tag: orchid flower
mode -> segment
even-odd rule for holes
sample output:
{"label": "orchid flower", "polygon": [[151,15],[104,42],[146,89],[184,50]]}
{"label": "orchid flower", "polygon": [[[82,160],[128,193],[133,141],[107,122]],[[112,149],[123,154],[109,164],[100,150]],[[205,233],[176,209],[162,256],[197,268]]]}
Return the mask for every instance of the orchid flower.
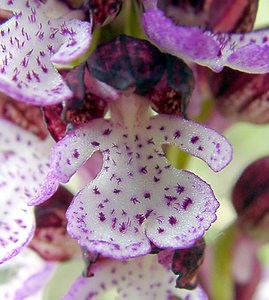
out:
{"label": "orchid flower", "polygon": [[43,299],[42,290],[53,274],[55,270],[55,263],[47,262],[42,259],[33,251],[29,249],[26,249],[13,259],[0,266],[0,298],[4,300],[25,299],[34,300]]}
{"label": "orchid flower", "polygon": [[1,219],[0,223],[1,233],[0,241],[1,245],[0,252],[0,263],[4,262],[20,252],[23,247],[28,244],[33,236],[35,225],[33,211],[33,207],[27,206],[27,202],[37,191],[48,169],[48,155],[51,145],[51,141],[47,139],[43,141],[31,133],[5,120],[0,120],[0,139],[1,149],[0,156],[1,160],[0,175],[0,179],[1,199],[2,203],[1,210]]}
{"label": "orchid flower", "polygon": [[40,1],[30,0],[3,0],[0,5],[0,9],[13,12],[13,17],[7,21],[0,25],[0,30],[1,36],[0,43],[1,47],[0,56],[0,90],[18,100],[37,105],[47,105],[57,103],[63,101],[72,97],[72,92],[58,73],[52,63],[61,64],[67,64],[78,58],[88,50],[91,40],[91,24],[87,22],[83,22],[77,19],[74,11],[70,11],[63,3],[56,0],[49,0],[44,3]]}
{"label": "orchid flower", "polygon": [[170,18],[166,16],[162,10],[158,8],[158,0],[143,0],[145,11],[143,14],[143,24],[145,32],[151,41],[167,52],[183,59],[187,61],[194,62],[201,65],[206,66],[217,72],[221,71],[225,66],[248,73],[268,73],[269,69],[269,57],[268,52],[269,46],[268,31],[267,29],[245,33],[229,33],[219,32],[215,33],[207,30],[203,30],[198,27],[177,26]]}
{"label": "orchid flower", "polygon": [[180,290],[175,288],[174,283],[176,276],[171,274],[169,270],[159,263],[158,264],[157,255],[148,255],[141,258],[130,259],[126,261],[117,261],[108,259],[102,262],[97,262],[93,267],[94,277],[89,278],[79,277],[70,289],[66,295],[62,298],[63,300],[82,299],[96,300],[102,297],[108,297],[108,299],[141,299],[145,300],[162,299],[177,299],[204,300],[208,299],[204,291],[198,286],[194,291]]}
{"label": "orchid flower", "polygon": [[[224,168],[229,162],[231,158],[231,147],[225,138],[214,131],[194,122],[170,115],[158,115],[152,118],[149,113],[149,102],[145,96],[123,91],[119,99],[109,103],[110,107],[111,118],[107,120],[102,118],[93,120],[75,130],[68,132],[65,137],[56,144],[50,155],[50,169],[44,183],[34,199],[28,203],[34,205],[41,203],[53,194],[58,183],[66,183],[95,152],[100,151],[103,156],[103,166],[96,178],[92,181],[76,195],[67,212],[69,234],[90,251],[96,251],[106,256],[121,259],[144,255],[151,251],[151,242],[160,248],[183,248],[191,246],[198,238],[202,237],[205,231],[216,218],[215,212],[219,206],[209,185],[192,173],[184,170],[176,170],[166,158],[162,147],[166,144],[173,144],[189,154],[199,157],[207,163],[211,169],[217,172]],[[130,38],[126,40],[122,38],[110,42],[111,48],[121,43],[119,49],[123,49],[126,41],[128,47],[130,41],[137,43],[147,43]],[[125,74],[123,69],[119,74],[120,79]],[[143,67],[137,64],[138,69]]]}

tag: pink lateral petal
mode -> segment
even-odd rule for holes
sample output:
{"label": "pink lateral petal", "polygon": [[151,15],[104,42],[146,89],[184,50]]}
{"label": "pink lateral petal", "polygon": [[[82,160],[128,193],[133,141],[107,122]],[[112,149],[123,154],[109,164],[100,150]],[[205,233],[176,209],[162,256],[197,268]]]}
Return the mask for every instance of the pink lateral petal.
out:
{"label": "pink lateral petal", "polygon": [[37,105],[48,105],[57,103],[63,101],[72,97],[72,92],[53,66],[52,62],[68,63],[79,57],[88,50],[91,40],[91,25],[86,22],[82,22],[78,20],[71,20],[71,16],[66,13],[66,9],[63,9],[63,16],[55,18],[48,16],[54,12],[48,11],[47,6],[52,4],[53,1],[49,1],[45,4],[33,0],[13,1],[4,0],[0,5],[0,9],[4,9],[13,11],[14,16],[0,26],[1,36],[0,69],[0,88],[3,92],[20,101],[31,103]]}
{"label": "pink lateral petal", "polygon": [[[146,33],[151,40],[157,45],[169,53],[188,61],[192,61],[201,65],[206,66],[217,72],[221,71],[225,65],[240,71],[252,73],[269,73],[269,56],[268,52],[269,44],[269,29],[240,34],[233,34],[227,33],[215,34],[210,31],[203,31],[196,27],[187,27],[175,25],[172,20],[166,17],[164,13],[156,8],[156,4],[151,3],[151,8],[147,9],[143,16],[143,22]],[[145,1],[149,6],[148,1]]]}
{"label": "pink lateral petal", "polygon": [[198,28],[194,27],[186,27],[174,25],[173,21],[165,17],[164,13],[160,10],[154,9],[148,9],[143,15],[143,21],[144,29],[147,35],[154,43],[167,52],[183,59],[193,61],[202,65],[207,65],[217,70],[221,70],[217,60],[219,52],[219,47],[217,42],[211,37]]}
{"label": "pink lateral petal", "polygon": [[156,255],[148,255],[141,258],[131,259],[127,261],[117,261],[109,260],[102,262],[97,262],[92,268],[95,274],[94,277],[88,278],[79,277],[68,292],[62,299],[64,300],[83,299],[94,300],[101,299],[108,291],[113,291],[113,298],[122,299],[135,300],[139,299],[144,300],[151,300],[160,299],[164,300],[175,299],[195,300],[204,300],[208,299],[203,290],[199,287],[192,291],[176,289],[174,285],[176,278],[173,274],[162,265],[158,263]]}
{"label": "pink lateral petal", "polygon": [[26,249],[16,257],[8,262],[0,265],[0,279],[1,283],[0,292],[0,299],[3,300],[39,299],[36,297],[37,293],[41,291],[52,275],[55,269],[55,264],[45,262],[33,251],[29,249]]}
{"label": "pink lateral petal", "polygon": [[[189,172],[175,169],[166,160],[162,147],[164,143],[176,144],[185,151],[206,161],[213,170],[218,171],[227,165],[231,159],[231,147],[225,138],[214,131],[196,123],[173,116],[158,116],[151,119],[148,124],[130,129],[115,124],[111,121],[100,119],[94,120],[78,129],[68,133],[53,149],[50,163],[51,169],[46,180],[50,183],[61,182],[67,182],[70,178],[87,160],[95,151],[101,151],[103,158],[103,166],[97,177],[86,186],[81,192],[76,195],[67,212],[69,234],[78,240],[80,245],[85,247],[90,251],[96,251],[108,256],[121,259],[145,254],[151,252],[150,241],[159,247],[185,248],[192,245],[196,239],[202,237],[205,231],[216,218],[215,214],[218,204],[209,185],[195,175]],[[48,194],[46,187],[50,188],[45,181],[43,193],[38,200],[44,201]]]}
{"label": "pink lateral petal", "polygon": [[26,201],[35,193],[44,179],[45,175],[48,170],[48,155],[50,142],[47,140],[43,142],[38,138],[30,133],[4,120],[0,120],[0,140],[1,148],[0,159],[1,163],[0,170],[0,187],[2,198],[2,206],[0,222],[1,232],[1,236],[0,241],[1,245],[0,250],[0,261],[2,262],[14,256],[29,242],[33,235],[34,227],[33,210],[26,205]]}

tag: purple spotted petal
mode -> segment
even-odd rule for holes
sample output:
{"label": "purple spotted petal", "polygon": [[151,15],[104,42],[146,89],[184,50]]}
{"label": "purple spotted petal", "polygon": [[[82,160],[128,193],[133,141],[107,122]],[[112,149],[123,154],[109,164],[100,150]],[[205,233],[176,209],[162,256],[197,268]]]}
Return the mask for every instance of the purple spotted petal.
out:
{"label": "purple spotted petal", "polygon": [[111,292],[110,296],[114,299],[122,299],[135,300],[139,299],[144,300],[154,300],[158,299],[167,300],[175,299],[196,300],[204,300],[208,299],[204,291],[199,287],[192,291],[176,289],[174,283],[177,276],[170,274],[172,273],[159,263],[158,264],[156,255],[148,255],[141,258],[133,259],[126,261],[116,261],[110,260],[100,263],[97,262],[93,267],[95,275],[91,278],[78,278],[69,291],[62,299],[64,300],[83,299],[94,300],[101,299],[106,293]]}
{"label": "purple spotted petal", "polygon": [[0,90],[18,100],[34,104],[43,105],[53,104],[70,98],[73,95],[71,91],[53,66],[52,62],[63,64],[69,63],[83,54],[89,47],[91,40],[91,25],[86,22],[82,22],[76,19],[72,19],[65,6],[61,5],[55,0],[46,1],[46,5],[39,1],[29,0],[12,0],[14,1],[3,0],[0,5],[0,9],[8,10],[13,12],[14,16],[0,26],[1,37],[0,48]]}
{"label": "purple spotted petal", "polygon": [[219,206],[209,185],[195,175],[190,172],[173,168],[166,159],[162,148],[162,144],[175,144],[183,150],[204,160],[213,170],[218,171],[225,167],[231,159],[231,148],[226,139],[214,131],[206,128],[196,123],[172,116],[160,115],[151,119],[147,124],[131,128],[115,124],[111,121],[102,119],[94,120],[78,129],[68,133],[66,137],[59,142],[51,153],[51,170],[47,177],[42,190],[30,204],[36,204],[44,201],[51,190],[50,185],[56,182],[66,182],[94,152],[100,150],[103,156],[103,166],[98,176],[76,195],[67,212],[68,226],[69,233],[90,251],[97,251],[106,256],[117,258],[127,258],[145,254],[151,251],[150,241],[160,248],[184,248],[192,245],[196,239],[201,237],[216,218],[215,212]]}
{"label": "purple spotted petal", "polygon": [[42,260],[39,256],[29,249],[26,249],[15,258],[1,265],[0,266],[0,300],[19,300],[23,299],[36,300],[41,298],[37,297],[38,293],[42,290],[52,275],[55,269],[55,264],[46,262]]}
{"label": "purple spotted petal", "polygon": [[145,31],[149,38],[157,45],[169,53],[184,59],[190,61],[206,66],[218,72],[222,70],[224,66],[250,73],[265,73],[269,72],[269,51],[268,30],[264,30],[243,34],[228,34],[230,33],[214,34],[209,31],[203,31],[196,27],[190,27],[176,26],[173,21],[164,15],[164,13],[156,8],[156,1],[145,1],[146,11],[143,15],[143,22]]}
{"label": "purple spotted petal", "polygon": [[28,132],[23,130],[7,121],[0,120],[0,143],[1,147],[0,158],[0,189],[1,195],[0,230],[0,263],[14,256],[29,242],[33,235],[34,227],[34,220],[32,208],[26,205],[26,200],[34,194],[42,181],[48,169],[48,155],[50,142],[47,140],[43,142],[40,139]]}

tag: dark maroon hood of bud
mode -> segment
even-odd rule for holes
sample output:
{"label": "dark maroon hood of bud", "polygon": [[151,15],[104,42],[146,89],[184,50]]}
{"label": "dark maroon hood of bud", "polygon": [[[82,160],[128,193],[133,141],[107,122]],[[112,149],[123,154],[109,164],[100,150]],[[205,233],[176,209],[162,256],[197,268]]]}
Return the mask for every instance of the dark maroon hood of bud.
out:
{"label": "dark maroon hood of bud", "polygon": [[40,107],[16,101],[9,97],[1,93],[0,94],[0,118],[5,119],[17,125],[26,130],[31,132],[43,140],[47,137],[48,133],[44,123],[44,121]]}
{"label": "dark maroon hood of bud", "polygon": [[166,69],[161,79],[153,88],[148,94],[152,107],[155,111],[159,113],[180,115],[182,112],[184,113],[188,103],[190,97],[193,91],[194,87],[194,79],[192,71],[183,61],[173,56],[166,54]]}
{"label": "dark maroon hood of bud", "polygon": [[118,14],[120,12],[123,0],[89,0],[84,2],[88,3],[84,6],[89,10],[90,15],[92,16],[93,22],[94,27],[99,26],[101,26],[105,25],[114,20],[114,19]]}
{"label": "dark maroon hood of bud", "polygon": [[172,114],[179,114],[185,109],[194,87],[194,78],[191,69],[181,60],[171,55],[162,53],[147,41],[123,35],[121,35],[115,39],[98,47],[89,58],[87,62],[89,71],[94,77],[120,91],[131,90],[138,94],[143,95],[151,101],[152,108],[159,113]]}
{"label": "dark maroon hood of bud", "polygon": [[268,230],[269,226],[268,222],[269,216],[269,157],[265,157],[258,160],[249,165],[244,171],[236,183],[232,193],[232,201],[237,213],[239,217],[239,224],[243,230],[252,230],[259,229],[262,236],[266,230],[267,240],[268,238]]}
{"label": "dark maroon hood of bud", "polygon": [[269,119],[269,74],[252,74],[244,73],[227,68],[225,68],[221,73],[217,74],[208,70],[206,71],[208,76],[210,87],[212,90],[212,94],[216,101],[217,106],[223,115],[230,119],[246,121],[259,124],[264,123],[268,123]]}
{"label": "dark maroon hood of bud", "polygon": [[122,35],[105,44],[100,45],[90,56],[87,61],[89,70],[92,76],[121,91],[133,88],[138,93],[143,94],[149,91],[161,78],[165,68],[165,56],[155,47],[145,40],[137,39],[129,36]]}
{"label": "dark maroon hood of bud", "polygon": [[255,21],[258,5],[258,0],[227,0],[225,1],[213,0],[159,0],[158,5],[175,23],[187,26],[197,26],[203,29],[218,32],[246,32],[252,29]]}
{"label": "dark maroon hood of bud", "polygon": [[173,274],[178,275],[176,282],[176,288],[190,289],[194,289],[197,285],[197,277],[199,269],[202,263],[204,258],[205,248],[205,243],[203,238],[198,240],[197,240],[193,246],[189,248],[176,250],[170,249],[160,251],[158,255],[158,260],[160,264],[161,264],[169,270],[172,270]]}
{"label": "dark maroon hood of bud", "polygon": [[69,236],[66,229],[67,224],[67,220],[65,216],[66,211],[73,197],[72,194],[62,187],[59,187],[58,191],[48,200],[44,203],[35,207],[36,229],[34,237],[29,246],[37,252],[42,257],[46,260],[59,261],[67,260],[81,252],[76,241]]}
{"label": "dark maroon hood of bud", "polygon": [[176,287],[179,288],[190,289],[194,289],[197,285],[197,276],[199,268],[203,261],[204,257],[205,243],[203,239],[199,239],[201,240],[197,240],[193,246],[189,248],[177,250],[175,251],[172,262],[172,270],[174,274],[179,275],[176,282]]}
{"label": "dark maroon hood of bud", "polygon": [[53,138],[57,141],[63,138],[68,130],[78,126],[87,122],[93,119],[103,117],[106,112],[107,106],[107,102],[99,97],[91,93],[86,87],[85,79],[84,64],[83,64],[73,69],[65,75],[65,79],[68,84],[70,88],[74,93],[74,97],[64,103],[45,107],[43,108],[45,120],[49,131]]}

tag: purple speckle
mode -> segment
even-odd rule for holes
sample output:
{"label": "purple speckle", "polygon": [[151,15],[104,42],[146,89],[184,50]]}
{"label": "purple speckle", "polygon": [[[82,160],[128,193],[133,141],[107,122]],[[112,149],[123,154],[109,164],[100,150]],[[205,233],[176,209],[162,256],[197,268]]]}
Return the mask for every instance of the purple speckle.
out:
{"label": "purple speckle", "polygon": [[94,142],[91,142],[92,146],[99,146],[100,144],[100,143],[96,141],[92,141]]}
{"label": "purple speckle", "polygon": [[176,192],[179,194],[183,193],[184,191],[184,187],[178,184],[177,184],[176,188]]}
{"label": "purple speckle", "polygon": [[188,197],[184,198],[184,200],[182,206],[183,209],[186,210],[190,204],[191,205],[193,203],[192,199],[191,199]]}
{"label": "purple speckle", "polygon": [[203,148],[204,147],[200,146],[197,148],[199,151],[203,151]]}
{"label": "purple speckle", "polygon": [[197,136],[193,136],[191,139],[191,143],[194,144],[199,140],[199,137]]}
{"label": "purple speckle", "polygon": [[77,159],[78,159],[80,154],[79,153],[77,149],[75,149],[73,153],[73,157]]}
{"label": "purple speckle", "polygon": [[177,223],[177,219],[173,216],[170,216],[169,219],[170,226],[171,224],[172,226],[176,224]]}
{"label": "purple speckle", "polygon": [[176,131],[175,131],[173,135],[175,139],[179,138],[181,135],[180,131],[178,130]]}
{"label": "purple speckle", "polygon": [[102,223],[103,222],[107,219],[106,218],[103,212],[100,212],[99,215],[99,219]]}
{"label": "purple speckle", "polygon": [[103,135],[110,135],[112,131],[112,129],[108,129],[110,128],[106,129],[103,133]]}

